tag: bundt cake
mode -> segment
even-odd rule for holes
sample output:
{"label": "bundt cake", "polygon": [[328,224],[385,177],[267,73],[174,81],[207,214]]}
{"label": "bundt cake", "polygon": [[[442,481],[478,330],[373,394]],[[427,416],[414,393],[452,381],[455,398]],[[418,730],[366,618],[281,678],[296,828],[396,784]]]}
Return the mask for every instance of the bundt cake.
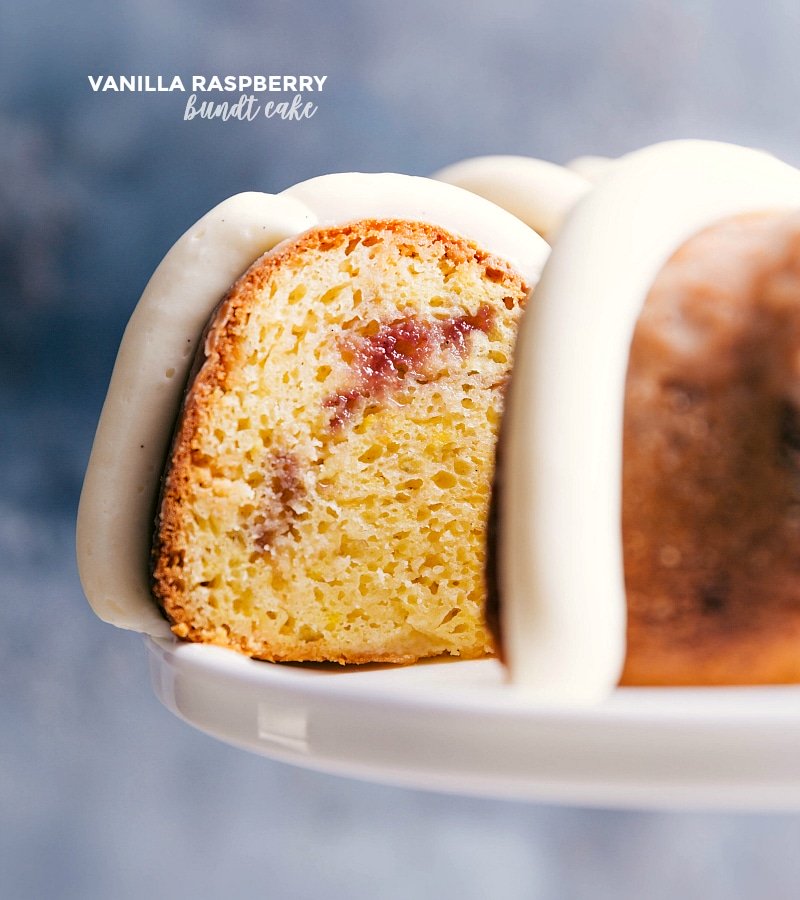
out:
{"label": "bundt cake", "polygon": [[766,154],[728,145],[686,140],[648,148],[612,164],[563,222],[537,291],[537,301],[521,326],[502,437],[490,567],[503,649],[516,681],[543,699],[589,700],[602,696],[619,682],[638,686],[800,682],[800,364],[800,172]]}
{"label": "bundt cake", "polygon": [[665,263],[649,293],[633,337],[627,378],[623,443],[622,529],[628,616],[624,683],[640,684],[800,682],[800,213],[773,212],[730,217],[692,237]]}
{"label": "bundt cake", "polygon": [[[126,334],[96,439],[79,515],[79,553],[85,590],[99,613],[118,624],[163,634],[153,612],[160,607],[174,634],[273,661],[404,662],[441,654],[476,658],[493,649],[483,621],[486,518],[495,444],[518,320],[548,250],[540,237],[504,211],[465,191],[425,179],[388,175],[347,175],[317,178],[274,197],[233,198],[196,225],[171,251],[147,291]],[[219,262],[225,272],[248,269],[226,293],[220,289]],[[145,374],[138,351],[152,352],[151,343],[163,341]],[[213,269],[210,289],[199,281],[193,265]],[[257,252],[259,219],[268,236]],[[219,257],[214,264],[203,261],[203,247]],[[159,489],[158,458],[167,459]],[[179,415],[170,446],[169,420]],[[232,256],[218,250],[236,244]]]}

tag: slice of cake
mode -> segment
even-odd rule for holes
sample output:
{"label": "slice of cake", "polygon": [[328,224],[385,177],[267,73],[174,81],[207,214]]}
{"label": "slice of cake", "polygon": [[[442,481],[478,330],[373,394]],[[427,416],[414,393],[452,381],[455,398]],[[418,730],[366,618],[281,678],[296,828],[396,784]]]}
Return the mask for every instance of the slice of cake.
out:
{"label": "slice of cake", "polygon": [[162,636],[167,625],[181,638],[229,647],[261,659],[354,662],[406,662],[443,653],[475,658],[493,649],[483,623],[486,518],[495,441],[518,320],[549,248],[534,232],[495,205],[455,187],[406,175],[325,175],[276,195],[241,195],[220,205],[183,236],[158,268],[127,328],[94,445],[79,512],[78,543],[81,578],[96,612],[113,623]]}
{"label": "slice of cake", "polygon": [[166,475],[154,549],[154,592],[179,636],[232,647],[270,660],[408,661],[445,652],[475,658],[492,650],[482,622],[485,523],[495,440],[516,325],[529,288],[506,262],[439,228],[409,221],[371,220],[309,231],[265,256],[234,286],[211,322],[199,368],[186,399]]}

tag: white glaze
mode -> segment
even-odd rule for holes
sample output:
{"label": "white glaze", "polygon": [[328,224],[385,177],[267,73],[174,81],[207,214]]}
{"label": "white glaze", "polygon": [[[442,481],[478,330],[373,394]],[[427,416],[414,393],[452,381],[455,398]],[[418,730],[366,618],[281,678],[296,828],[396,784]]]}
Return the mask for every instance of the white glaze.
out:
{"label": "white glaze", "polygon": [[375,174],[349,173],[322,176],[303,182],[283,192],[283,196],[290,196],[303,202],[313,211],[317,224],[324,225],[366,218],[396,218],[438,224],[451,232],[468,238],[484,249],[509,261],[531,286],[536,284],[548,252],[545,242],[535,238],[514,213],[456,186],[427,178],[389,173]]}
{"label": "white glaze", "polygon": [[610,171],[610,167],[617,161],[613,158],[594,155],[585,155],[576,158],[570,161],[566,164],[565,168],[576,173],[592,182],[596,181],[603,175]]}
{"label": "white glaze", "polygon": [[537,290],[536,300],[521,325],[507,411],[501,555],[504,637],[513,681],[541,702],[580,703],[601,700],[617,683],[624,658],[626,606],[623,577],[620,514],[624,389],[629,347],[640,308],[661,266],[692,235],[725,217],[750,211],[800,207],[800,172],[762,152],[711,142],[679,141],[655,146],[627,156],[609,168],[564,223]]}
{"label": "white glaze", "polygon": [[148,576],[152,517],[161,469],[197,340],[211,312],[233,282],[258,258],[281,241],[317,225],[343,223],[361,218],[400,218],[427,222],[474,240],[479,246],[510,261],[533,287],[550,248],[533,231],[505,211],[465,191],[426,179],[390,174],[339,174],[313,179],[277,195],[246,193],[227,199],[190,228],[169,251],[148,284],[125,331],[96,434],[79,506],[77,533],[78,564],[84,591],[98,616],[118,626],[160,636],[170,633],[151,597]]}
{"label": "white glaze", "polygon": [[554,238],[563,219],[579,198],[591,189],[591,182],[579,174],[551,162],[520,156],[487,156],[466,160],[441,170],[433,176],[437,179],[461,187],[488,199],[514,214],[550,242]]}

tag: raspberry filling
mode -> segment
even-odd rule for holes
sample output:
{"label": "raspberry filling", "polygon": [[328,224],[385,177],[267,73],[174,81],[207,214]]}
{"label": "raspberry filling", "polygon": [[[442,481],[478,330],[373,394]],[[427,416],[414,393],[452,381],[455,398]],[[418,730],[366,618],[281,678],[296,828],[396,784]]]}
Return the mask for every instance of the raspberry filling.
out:
{"label": "raspberry filling", "polygon": [[305,485],[301,476],[299,462],[291,452],[276,452],[271,453],[268,470],[268,480],[269,492],[267,497],[262,503],[262,514],[256,519],[257,531],[254,542],[262,550],[266,550],[277,537],[291,533],[297,512],[297,506],[305,495]]}
{"label": "raspberry filling", "polygon": [[440,320],[422,320],[414,316],[408,316],[379,325],[375,333],[348,337],[341,342],[342,357],[353,373],[353,387],[328,396],[323,402],[324,407],[333,410],[329,426],[336,431],[350,421],[366,400],[381,400],[400,388],[408,376],[423,382],[432,374],[430,363],[435,355],[447,350],[463,358],[468,351],[468,336],[475,332],[490,333],[494,323],[494,311],[487,304],[482,304],[474,315],[462,315]]}

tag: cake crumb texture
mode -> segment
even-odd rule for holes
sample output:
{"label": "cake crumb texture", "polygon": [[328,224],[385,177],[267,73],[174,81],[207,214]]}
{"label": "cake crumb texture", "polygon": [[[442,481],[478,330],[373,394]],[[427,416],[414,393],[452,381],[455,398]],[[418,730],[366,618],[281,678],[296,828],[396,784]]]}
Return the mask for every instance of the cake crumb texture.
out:
{"label": "cake crumb texture", "polygon": [[307,232],[263,256],[230,291],[212,320],[205,341],[205,357],[187,393],[165,475],[153,551],[153,590],[178,636],[233,648],[259,659],[404,663],[441,653],[474,658],[493,651],[483,620],[486,521],[495,442],[516,327],[529,288],[507,263],[434,226],[403,221],[368,221]]}

